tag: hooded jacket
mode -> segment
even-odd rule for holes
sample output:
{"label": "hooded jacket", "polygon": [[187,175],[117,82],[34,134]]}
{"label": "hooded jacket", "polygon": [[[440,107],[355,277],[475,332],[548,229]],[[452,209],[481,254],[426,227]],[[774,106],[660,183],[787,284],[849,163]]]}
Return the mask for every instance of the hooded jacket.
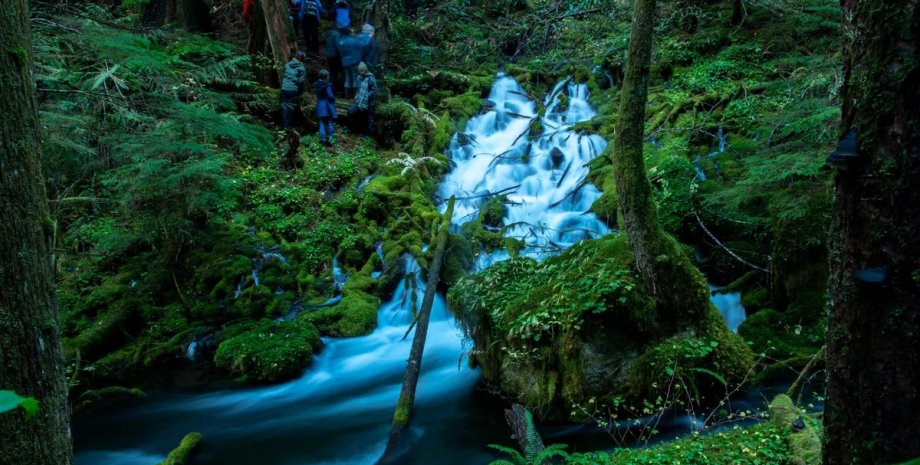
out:
{"label": "hooded jacket", "polygon": [[302,90],[306,76],[306,69],[303,64],[295,58],[292,58],[285,66],[281,88],[282,91],[292,91],[299,92]]}
{"label": "hooded jacket", "polygon": [[337,118],[337,113],[335,103],[335,98],[333,92],[331,81],[319,80],[313,83],[313,91],[317,98],[316,116],[320,118],[328,117],[333,119]]}

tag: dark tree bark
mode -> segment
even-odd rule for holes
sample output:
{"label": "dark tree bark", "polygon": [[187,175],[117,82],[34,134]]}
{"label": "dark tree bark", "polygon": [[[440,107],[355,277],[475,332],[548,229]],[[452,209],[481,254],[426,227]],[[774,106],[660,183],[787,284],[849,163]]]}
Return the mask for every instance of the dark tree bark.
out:
{"label": "dark tree bark", "polygon": [[289,61],[297,44],[289,18],[287,4],[286,0],[260,0],[262,10],[266,24],[266,29],[267,35],[275,60],[279,62],[282,66]]}
{"label": "dark tree bark", "polygon": [[253,20],[248,24],[249,32],[249,38],[247,46],[247,51],[251,55],[254,73],[257,81],[265,85],[274,86],[279,85],[278,74],[272,64],[272,50],[267,35],[267,26],[263,10],[261,6],[261,0],[255,0],[253,10]]}
{"label": "dark tree bark", "polygon": [[[390,11],[390,4],[389,0],[374,0],[373,19],[375,28],[374,37],[378,45],[379,53],[379,61],[378,65],[381,70],[385,68],[387,57],[387,51],[389,47]],[[380,80],[380,75],[376,77]]]}
{"label": "dark tree bark", "polygon": [[201,0],[151,0],[142,8],[141,20],[144,27],[157,27],[170,23],[187,30],[195,32],[207,32],[212,30],[210,20],[208,4]]}
{"label": "dark tree bark", "polygon": [[0,464],[68,465],[72,463],[67,394],[50,256],[49,239],[50,223],[43,177],[39,157],[40,136],[34,87],[31,76],[32,56],[30,17],[26,0],[8,0],[0,10],[0,104],[0,235],[0,389],[10,389],[22,395],[35,397],[39,402],[39,412],[29,420],[19,410],[0,415]]}
{"label": "dark tree bark", "polygon": [[731,22],[732,26],[738,26],[743,22],[745,15],[743,0],[733,0],[733,8]]}
{"label": "dark tree bark", "polygon": [[621,219],[633,249],[637,267],[649,291],[655,296],[662,310],[661,324],[678,326],[691,322],[709,308],[708,289],[702,275],[682,252],[675,240],[665,233],[658,222],[656,208],[652,196],[652,188],[646,174],[643,157],[644,128],[656,4],[656,0],[636,0],[632,25],[625,77],[623,83],[617,128],[613,148],[613,168]]}
{"label": "dark tree bark", "polygon": [[825,419],[826,439],[824,464],[832,465],[897,463],[920,456],[920,351],[916,349],[920,336],[920,132],[920,0],[843,0],[844,78],[841,133],[857,132],[859,157],[837,168],[833,212],[829,242],[830,268],[827,340],[828,394]]}

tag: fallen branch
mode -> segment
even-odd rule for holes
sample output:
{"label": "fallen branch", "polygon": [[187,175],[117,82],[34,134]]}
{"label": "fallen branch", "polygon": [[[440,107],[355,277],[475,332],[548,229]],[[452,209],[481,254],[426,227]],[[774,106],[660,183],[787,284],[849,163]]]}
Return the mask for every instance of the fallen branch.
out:
{"label": "fallen branch", "polygon": [[411,417],[422,360],[431,312],[447,245],[448,233],[456,199],[451,197],[441,223],[437,238],[437,245],[433,261],[429,270],[425,293],[417,321],[416,330],[412,345],[402,388],[394,414],[391,432],[386,449],[378,463],[385,463],[393,461],[395,454],[395,448]]}
{"label": "fallen branch", "polygon": [[743,264],[762,272],[769,274],[770,272],[767,268],[761,267],[749,262],[737,254],[726,246],[706,228],[697,211],[693,211],[698,223],[706,234],[708,236],[722,249],[731,256]]}

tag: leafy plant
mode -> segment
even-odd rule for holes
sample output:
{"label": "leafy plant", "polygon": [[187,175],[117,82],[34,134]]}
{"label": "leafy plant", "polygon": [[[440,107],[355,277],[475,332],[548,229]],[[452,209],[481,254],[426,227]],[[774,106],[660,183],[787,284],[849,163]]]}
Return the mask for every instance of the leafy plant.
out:
{"label": "leafy plant", "polygon": [[0,390],[0,414],[19,408],[23,409],[27,417],[32,417],[37,413],[38,407],[38,401],[31,397],[22,397],[12,391],[6,390]]}

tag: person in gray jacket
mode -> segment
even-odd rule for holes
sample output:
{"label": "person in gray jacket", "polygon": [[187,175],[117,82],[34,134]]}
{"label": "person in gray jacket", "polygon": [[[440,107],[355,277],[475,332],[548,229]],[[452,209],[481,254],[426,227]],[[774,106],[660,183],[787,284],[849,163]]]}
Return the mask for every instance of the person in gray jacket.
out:
{"label": "person in gray jacket", "polygon": [[300,96],[304,86],[307,72],[303,63],[305,59],[305,53],[299,50],[290,61],[285,65],[280,93],[281,107],[282,126],[285,131],[290,130],[294,112],[299,104]]}

